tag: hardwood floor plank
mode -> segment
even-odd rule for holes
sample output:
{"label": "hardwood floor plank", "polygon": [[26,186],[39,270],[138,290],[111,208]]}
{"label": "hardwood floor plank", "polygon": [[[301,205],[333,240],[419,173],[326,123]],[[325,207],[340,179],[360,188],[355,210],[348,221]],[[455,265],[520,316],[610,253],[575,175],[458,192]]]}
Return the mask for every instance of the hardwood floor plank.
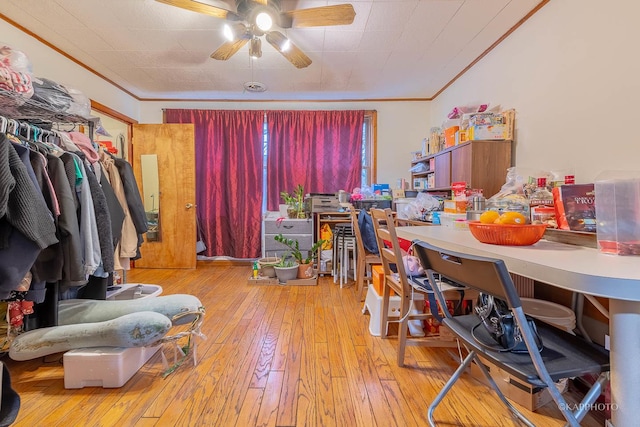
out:
{"label": "hardwood floor plank", "polygon": [[346,372],[344,366],[342,352],[342,347],[343,343],[339,333],[339,322],[335,315],[334,307],[331,295],[331,290],[334,285],[329,277],[324,280],[328,285],[323,287],[321,300],[326,328],[328,348],[330,363],[331,374],[332,378],[337,377],[346,377]]}
{"label": "hardwood floor plank", "polygon": [[303,322],[304,322],[305,289],[297,289],[294,293],[296,297],[292,305],[289,314],[291,318],[291,328],[290,341],[287,346],[288,353],[282,357],[286,358],[286,366],[284,380],[281,392],[278,411],[277,424],[280,426],[291,426],[296,425],[296,415],[298,407],[299,387],[301,371],[304,356],[303,351],[304,342],[303,338],[304,330]]}
{"label": "hardwood floor plank", "polygon": [[264,392],[263,389],[253,388],[249,388],[245,396],[236,421],[233,425],[238,427],[255,426],[257,422],[258,415],[260,408]]}
{"label": "hardwood floor plank", "polygon": [[298,382],[298,398],[296,412],[296,425],[316,425],[317,421],[317,370],[318,356],[315,351],[315,318],[316,314],[315,305],[318,293],[316,287],[310,287],[307,291],[305,297],[303,319],[303,333],[301,349],[302,352],[300,374],[300,378]]}
{"label": "hardwood floor plank", "polygon": [[276,345],[276,349],[272,364],[272,370],[283,370],[286,368],[288,357],[293,325],[292,320],[297,296],[299,291],[298,287],[289,287],[289,299],[283,313],[284,313]]}
{"label": "hardwood floor plank", "polygon": [[[236,424],[237,419],[240,414],[241,402],[247,397],[244,397],[252,381],[253,377],[260,354],[260,349],[263,348],[266,337],[274,311],[274,305],[268,304],[257,304],[258,308],[251,319],[251,323],[247,331],[247,335],[253,335],[253,339],[248,349],[238,360],[239,363],[237,367],[229,366],[229,370],[231,383],[227,384],[221,381],[219,388],[221,395],[225,395],[226,400],[226,404],[216,411],[205,411],[201,420],[202,425],[232,425]],[[271,298],[266,298],[268,302]],[[211,422],[215,424],[208,424]]]}
{"label": "hardwood floor plank", "polygon": [[381,382],[376,374],[375,366],[368,353],[366,348],[362,346],[356,346],[355,350],[358,361],[359,370],[363,378],[369,400],[376,403],[371,405],[376,424],[379,425],[403,425],[396,416],[401,417],[401,414],[392,412],[393,407],[389,403],[386,398]]}
{"label": "hardwood floor plank", "polygon": [[274,287],[271,293],[279,298],[274,303],[275,308],[260,354],[253,376],[250,387],[263,388],[266,386],[275,355],[278,338],[284,316],[285,310],[289,295],[289,292],[283,292],[281,288]]}
{"label": "hardwood floor plank", "polygon": [[[369,315],[364,313],[353,287],[340,288],[329,276],[319,278],[317,286],[248,285],[249,266],[200,262],[195,270],[133,269],[127,272],[128,282],[158,284],[163,287],[163,295],[185,293],[198,297],[206,310],[202,332],[208,339],[198,341],[198,362],[196,366],[189,360],[164,379],[161,354],[156,354],[123,387],[112,389],[90,387],[74,390],[64,390],[64,369],[61,354],[24,362],[3,359],[11,373],[12,386],[21,396],[21,408],[14,427],[52,426],[181,426],[296,427],[301,426],[377,427],[426,425],[426,408],[457,366],[456,349],[413,347],[407,349],[406,367],[401,368],[396,365],[397,339],[394,335],[385,340],[369,335]],[[491,390],[468,374],[464,374],[436,411],[436,419],[444,425],[492,427],[511,426],[515,424],[508,411]],[[539,427],[564,426],[561,414],[552,403],[535,412],[523,411]],[[603,426],[603,414],[591,412],[581,424],[587,427]],[[565,394],[571,403],[580,396],[574,389]],[[172,350],[165,348],[166,356],[171,360]]]}
{"label": "hardwood floor plank", "polygon": [[[373,414],[372,405],[380,402],[370,402],[364,378],[360,370],[358,356],[350,338],[350,330],[343,321],[337,329],[340,340],[342,352],[340,362],[344,367],[348,381],[349,389],[349,396],[353,405],[356,424],[364,426],[371,425],[375,423]],[[345,319],[344,309],[340,304],[338,298],[334,292],[331,298],[335,301],[334,312],[336,319]]]}
{"label": "hardwood floor plank", "polygon": [[349,380],[345,377],[331,377],[331,388],[333,392],[336,422],[336,426],[352,426],[365,427],[362,417],[357,417],[353,399],[348,398],[351,394]]}
{"label": "hardwood floor plank", "polygon": [[328,343],[315,343],[315,365],[316,397],[317,425],[324,426],[337,426],[334,399],[328,347]]}
{"label": "hardwood floor plank", "polygon": [[424,424],[423,420],[419,417],[420,413],[416,414],[408,404],[399,386],[396,381],[385,380],[380,382],[386,398],[386,400],[389,404],[389,409],[397,420],[395,425],[410,426],[419,426]]}
{"label": "hardwood floor plank", "polygon": [[276,425],[281,391],[284,380],[284,371],[274,371],[269,372],[268,380],[264,390],[264,397],[261,404],[255,427],[275,427]]}

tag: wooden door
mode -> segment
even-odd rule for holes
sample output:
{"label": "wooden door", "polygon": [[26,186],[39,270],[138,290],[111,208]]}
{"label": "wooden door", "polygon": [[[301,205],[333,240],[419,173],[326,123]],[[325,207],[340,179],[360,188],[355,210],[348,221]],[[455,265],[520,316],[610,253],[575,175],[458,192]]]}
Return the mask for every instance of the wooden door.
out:
{"label": "wooden door", "polygon": [[133,129],[133,167],[140,191],[144,198],[144,193],[141,162],[141,155],[157,154],[159,201],[158,213],[159,223],[158,241],[152,241],[146,236],[140,250],[141,258],[135,261],[136,267],[151,268],[196,268],[196,251],[195,165],[194,128],[193,124],[164,124],[160,125],[150,124],[134,124]]}

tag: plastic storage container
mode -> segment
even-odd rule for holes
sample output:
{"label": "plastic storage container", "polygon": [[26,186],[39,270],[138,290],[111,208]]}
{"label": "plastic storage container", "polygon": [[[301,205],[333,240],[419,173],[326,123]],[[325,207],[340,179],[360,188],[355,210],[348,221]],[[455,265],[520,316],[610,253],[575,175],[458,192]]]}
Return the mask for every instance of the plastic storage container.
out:
{"label": "plastic storage container", "polygon": [[159,350],[160,346],[148,347],[125,348],[119,347],[101,347],[70,350],[63,355],[64,373],[64,388],[69,389],[76,389],[86,387],[118,388],[122,386]]}
{"label": "plastic storage container", "polygon": [[596,211],[596,218],[597,224],[596,228],[598,248],[601,252],[619,255],[640,255],[640,171],[607,171],[598,176],[595,183]]}
{"label": "plastic storage container", "polygon": [[576,326],[576,314],[569,308],[559,304],[544,300],[528,298],[521,298],[522,307],[524,312],[528,315],[534,318],[572,333]]}

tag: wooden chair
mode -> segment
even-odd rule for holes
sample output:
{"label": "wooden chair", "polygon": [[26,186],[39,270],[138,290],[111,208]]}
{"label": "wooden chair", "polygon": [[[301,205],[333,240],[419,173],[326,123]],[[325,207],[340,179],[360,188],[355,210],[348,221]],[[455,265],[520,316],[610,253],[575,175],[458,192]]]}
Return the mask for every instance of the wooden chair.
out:
{"label": "wooden chair", "polygon": [[[424,290],[418,289],[410,284],[402,261],[403,253],[399,245],[395,228],[393,212],[389,209],[371,209],[371,213],[385,276],[383,287],[381,313],[380,317],[381,325],[381,338],[385,338],[387,334],[387,326],[389,321],[389,301],[391,288],[400,298],[400,308],[397,322],[399,322],[398,331],[398,347],[397,362],[398,366],[404,366],[405,346],[443,347],[456,347],[458,342],[454,339],[438,339],[438,337],[418,337],[408,336],[409,320],[425,320],[433,317],[431,313],[410,313],[412,306],[414,293],[428,294]],[[449,294],[449,299],[458,299],[459,295],[456,290],[453,295]],[[450,290],[456,288],[452,286],[446,286]],[[392,270],[391,265],[396,269],[397,273]],[[385,245],[387,241],[390,246]]]}
{"label": "wooden chair", "polygon": [[372,265],[378,265],[382,263],[380,256],[367,251],[364,246],[358,220],[358,213],[351,205],[350,212],[351,220],[354,234],[356,238],[357,254],[356,277],[357,286],[356,291],[360,301],[364,300],[364,283],[366,279],[368,285],[371,280],[371,269]]}
{"label": "wooden chair", "polygon": [[[503,260],[463,254],[439,248],[425,242],[416,242],[414,250],[425,268],[430,282],[434,283],[436,274],[478,290],[483,293],[505,301],[521,335],[515,340],[526,343],[526,353],[517,353],[506,351],[497,344],[483,326],[479,315],[473,314],[452,317],[446,312],[443,321],[465,346],[469,353],[430,405],[427,414],[430,425],[434,426],[433,412],[456,381],[472,362],[476,363],[502,401],[516,417],[529,426],[535,426],[508,401],[489,373],[479,356],[493,365],[509,373],[513,378],[536,387],[547,388],[569,425],[577,427],[608,382],[609,355],[604,349],[568,332],[542,322],[536,322],[536,328],[542,342],[542,351],[537,344],[533,330],[526,318],[519,296]],[[583,376],[587,374],[600,374],[598,379],[579,404],[569,406],[555,384],[561,379]],[[445,298],[435,287],[438,299],[442,304]]]}

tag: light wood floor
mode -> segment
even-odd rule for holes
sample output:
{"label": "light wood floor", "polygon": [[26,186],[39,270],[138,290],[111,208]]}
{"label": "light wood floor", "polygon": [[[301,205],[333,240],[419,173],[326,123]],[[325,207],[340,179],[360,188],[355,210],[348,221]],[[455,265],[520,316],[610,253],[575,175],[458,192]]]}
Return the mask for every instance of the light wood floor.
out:
{"label": "light wood floor", "polygon": [[[196,270],[133,270],[128,273],[128,282],[161,284],[166,294],[188,293],[197,296],[207,310],[202,330],[208,339],[198,342],[198,366],[187,363],[164,379],[160,353],[156,355],[120,389],[89,388],[64,390],[62,354],[26,362],[5,361],[11,372],[13,385],[21,397],[22,403],[16,426],[367,426],[427,426],[425,413],[428,403],[457,366],[450,350],[408,347],[405,368],[396,367],[395,337],[383,340],[368,333],[369,315],[363,315],[353,287],[341,289],[329,277],[321,278],[319,286],[265,286],[247,285],[250,267],[199,262]],[[435,413],[442,426],[508,426],[516,424],[491,390],[466,374],[455,386]],[[530,416],[537,426],[562,426],[564,422],[552,403]],[[582,423],[587,426],[603,426],[603,417],[591,415]]]}

